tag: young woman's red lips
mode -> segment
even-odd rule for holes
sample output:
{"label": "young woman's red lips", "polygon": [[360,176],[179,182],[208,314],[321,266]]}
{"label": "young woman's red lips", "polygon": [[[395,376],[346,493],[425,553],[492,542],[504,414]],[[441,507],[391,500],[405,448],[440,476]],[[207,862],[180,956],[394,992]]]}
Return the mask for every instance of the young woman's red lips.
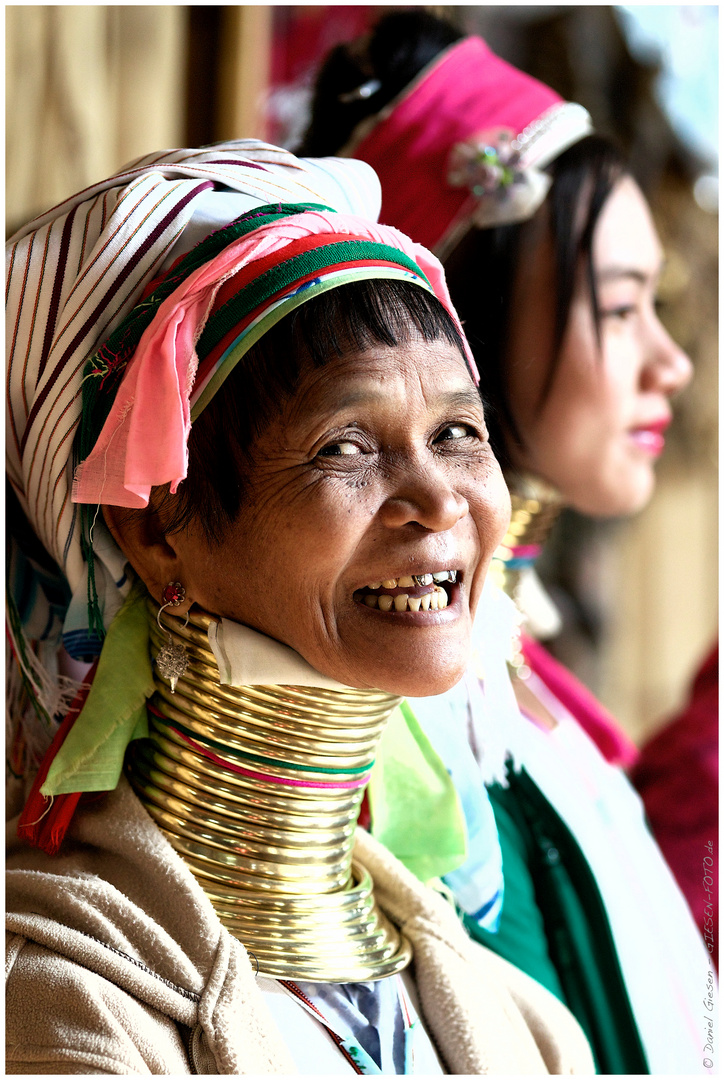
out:
{"label": "young woman's red lips", "polygon": [[656,421],[648,422],[635,430],[646,430],[658,433],[663,434],[669,426],[671,422],[671,417],[666,416]]}
{"label": "young woman's red lips", "polygon": [[664,433],[670,423],[670,418],[666,417],[629,430],[630,437],[639,449],[652,456],[657,457],[662,453],[665,445]]}

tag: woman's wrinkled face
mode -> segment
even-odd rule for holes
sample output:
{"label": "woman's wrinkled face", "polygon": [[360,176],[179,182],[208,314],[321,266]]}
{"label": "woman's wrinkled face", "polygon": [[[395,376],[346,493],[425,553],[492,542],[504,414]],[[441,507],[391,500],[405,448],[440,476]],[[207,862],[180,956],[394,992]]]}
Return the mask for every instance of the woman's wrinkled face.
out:
{"label": "woman's wrinkled face", "polygon": [[168,537],[180,562],[178,572],[190,598],[208,610],[250,626],[292,647],[320,672],[347,685],[421,696],[441,693],[461,678],[468,659],[472,619],[491,557],[507,527],[510,500],[497,462],[490,450],[479,396],[458,349],[441,341],[430,343],[415,338],[394,348],[380,345],[346,355],[302,376],[297,393],[252,448],[253,471],[245,492],[245,509],[223,542],[212,549],[195,529]]}
{"label": "woman's wrinkled face", "polygon": [[551,242],[541,235],[523,266],[514,300],[508,366],[514,417],[527,447],[512,454],[515,464],[551,482],[574,509],[595,516],[614,516],[632,513],[646,505],[654,486],[654,464],[664,448],[664,433],[671,419],[670,397],[691,379],[691,362],[664,329],[656,314],[656,291],[662,260],[661,248],[645,199],[632,179],[625,177],[616,184],[600,215],[594,232],[592,257],[601,314],[599,346],[587,279],[580,268],[558,365],[548,396],[541,405],[553,334],[554,300]]}

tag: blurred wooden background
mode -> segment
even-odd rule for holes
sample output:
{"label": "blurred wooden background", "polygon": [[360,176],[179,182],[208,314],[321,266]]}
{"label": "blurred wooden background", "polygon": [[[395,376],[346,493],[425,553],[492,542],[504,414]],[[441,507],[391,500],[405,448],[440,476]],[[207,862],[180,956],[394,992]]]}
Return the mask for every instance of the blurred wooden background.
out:
{"label": "blurred wooden background", "polygon": [[[717,360],[717,217],[697,207],[692,194],[692,166],[652,97],[655,67],[632,60],[610,6],[545,8],[462,7],[445,9],[485,36],[499,53],[589,108],[599,129],[616,135],[630,151],[653,206],[669,260],[663,284],[666,323],[695,361],[696,379],[679,401],[653,503],[633,521],[597,525],[569,514],[561,523],[545,567],[546,578],[568,614],[557,651],[601,697],[639,742],[652,733],[681,702],[691,675],[716,636],[718,607]],[[9,230],[136,157],[162,148],[249,136],[292,141],[301,121],[313,62],[338,41],[352,38],[386,9],[380,7],[246,6],[17,6],[6,6],[6,219]]]}

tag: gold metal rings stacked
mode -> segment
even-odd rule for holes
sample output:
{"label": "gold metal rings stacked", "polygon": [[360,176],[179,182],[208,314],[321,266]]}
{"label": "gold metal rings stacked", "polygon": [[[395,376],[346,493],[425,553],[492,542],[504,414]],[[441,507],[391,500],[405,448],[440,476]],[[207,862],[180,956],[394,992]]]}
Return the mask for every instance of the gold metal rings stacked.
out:
{"label": "gold metal rings stacked", "polygon": [[[400,699],[384,692],[279,686],[228,687],[220,685],[217,665],[208,643],[209,615],[192,613],[188,626],[164,612],[161,618],[165,630],[189,651],[190,665],[173,693],[158,675],[149,711],[150,739],[132,743],[126,760],[129,777],[144,805],[205,890],[222,921],[256,959],[261,973],[277,977],[333,982],[368,981],[402,970],[410,960],[410,946],[375,906],[371,876],[351,858],[358,813],[377,744],[387,718]],[[149,603],[149,622],[154,655],[164,641]]]}

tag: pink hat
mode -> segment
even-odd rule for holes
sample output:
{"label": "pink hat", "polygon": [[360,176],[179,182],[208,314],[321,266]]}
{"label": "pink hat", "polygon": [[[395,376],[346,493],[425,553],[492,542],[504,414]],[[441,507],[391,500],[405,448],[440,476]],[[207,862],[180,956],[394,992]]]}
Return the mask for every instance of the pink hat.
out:
{"label": "pink hat", "polygon": [[522,220],[532,215],[545,198],[551,179],[541,170],[567,147],[593,131],[589,114],[579,105],[564,102],[554,91],[495,55],[481,38],[469,36],[443,52],[402,94],[375,117],[371,131],[364,121],[345,152],[372,165],[382,182],[382,206],[380,221],[398,228],[441,255],[472,224],[482,227]]}

